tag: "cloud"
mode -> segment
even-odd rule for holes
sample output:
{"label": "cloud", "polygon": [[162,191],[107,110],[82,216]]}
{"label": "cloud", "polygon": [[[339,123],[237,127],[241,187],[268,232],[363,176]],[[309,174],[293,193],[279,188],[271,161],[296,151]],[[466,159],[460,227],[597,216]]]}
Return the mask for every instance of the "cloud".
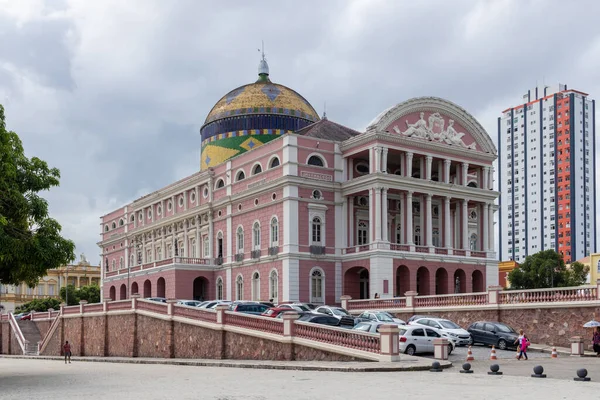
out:
{"label": "cloud", "polygon": [[[435,95],[454,101],[473,113],[496,141],[496,119],[503,109],[520,103],[523,92],[537,84],[562,82],[596,96],[600,91],[597,72],[600,61],[600,36],[595,19],[600,6],[591,1],[584,7],[554,0],[446,1],[353,1],[255,2],[237,1],[222,2],[138,0],[93,2],[78,0],[17,2],[0,0],[0,101],[6,104],[9,128],[21,135],[28,155],[37,155],[62,170],[61,187],[47,193],[52,213],[63,225],[64,233],[75,240],[78,253],[85,252],[91,260],[98,260],[99,217],[115,208],[198,170],[200,128],[209,110],[220,97],[233,88],[255,80],[261,39],[264,43],[273,80],[298,90],[321,114],[326,101],[329,119],[362,130],[381,110],[414,96]],[[577,20],[577,29],[568,28]]]}

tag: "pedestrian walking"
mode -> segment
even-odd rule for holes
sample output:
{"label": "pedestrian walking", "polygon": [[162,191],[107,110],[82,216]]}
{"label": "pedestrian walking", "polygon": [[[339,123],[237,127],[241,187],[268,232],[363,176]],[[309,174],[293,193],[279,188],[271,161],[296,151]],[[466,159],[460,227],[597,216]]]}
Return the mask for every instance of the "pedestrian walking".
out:
{"label": "pedestrian walking", "polygon": [[68,359],[68,363],[71,363],[71,347],[68,341],[66,341],[63,347],[65,358],[65,365],[67,362]]}
{"label": "pedestrian walking", "polygon": [[517,353],[516,358],[519,359],[521,349],[521,345],[523,337],[524,337],[524,332],[522,328],[519,332],[519,336],[518,337],[514,343],[515,344],[517,345]]}
{"label": "pedestrian walking", "polygon": [[593,349],[595,353],[596,351],[597,357],[600,357],[600,327],[597,327],[593,335]]}
{"label": "pedestrian walking", "polygon": [[527,359],[528,361],[527,350],[528,346],[529,348],[530,342],[526,335],[523,334],[523,336],[520,343],[519,349],[519,354],[517,358],[519,361],[524,356],[526,361]]}

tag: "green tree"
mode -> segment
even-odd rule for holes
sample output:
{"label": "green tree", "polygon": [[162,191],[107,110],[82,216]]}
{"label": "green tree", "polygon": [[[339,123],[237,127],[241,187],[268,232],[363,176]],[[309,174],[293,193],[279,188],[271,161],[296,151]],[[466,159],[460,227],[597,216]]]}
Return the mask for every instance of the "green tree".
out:
{"label": "green tree", "polygon": [[40,311],[38,312],[46,311],[51,308],[55,310],[59,310],[61,302],[57,299],[53,298],[45,298],[41,299],[35,299],[31,301],[15,308],[15,313],[29,312],[34,311]]}
{"label": "green tree", "polygon": [[63,302],[68,306],[74,305],[78,305],[80,300],[79,294],[79,290],[75,288],[75,286],[71,284],[61,287],[60,292],[60,296]]}
{"label": "green tree", "polygon": [[[69,285],[66,287],[62,287],[60,290],[60,296],[63,301],[69,305],[77,305],[81,300],[85,300],[89,303],[100,303],[100,287],[97,285],[93,285],[83,286],[79,288],[75,288],[74,285]],[[67,290],[68,292],[68,300],[67,297]]]}
{"label": "green tree", "polygon": [[41,277],[45,276],[48,269],[57,268],[74,260],[74,243],[60,236],[61,227],[56,220],[49,217],[47,201],[37,194],[42,191],[59,185],[59,169],[48,167],[47,163],[34,156],[30,159],[25,156],[22,143],[17,134],[6,129],[4,109],[0,104],[0,283],[17,285],[24,282],[32,287],[36,285]]}
{"label": "green tree", "polygon": [[512,289],[530,289],[556,287],[578,286],[585,283],[589,268],[580,263],[576,262],[572,263],[570,268],[567,268],[562,257],[555,250],[545,250],[529,256],[525,260],[519,267],[514,269],[507,275]]}

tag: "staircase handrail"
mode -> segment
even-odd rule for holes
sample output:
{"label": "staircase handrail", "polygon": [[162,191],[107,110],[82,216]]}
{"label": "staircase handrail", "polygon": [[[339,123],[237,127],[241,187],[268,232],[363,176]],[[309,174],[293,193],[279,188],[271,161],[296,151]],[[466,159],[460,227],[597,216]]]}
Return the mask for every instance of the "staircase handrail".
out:
{"label": "staircase handrail", "polygon": [[21,330],[12,312],[10,313],[9,314],[9,322],[11,327],[13,331],[16,335],[17,340],[22,350],[22,354],[26,354],[27,347],[27,343],[28,343],[25,339]]}
{"label": "staircase handrail", "polygon": [[59,314],[59,315],[55,317],[46,334],[42,340],[42,341],[38,342],[38,355],[42,354],[43,350],[44,351],[58,326],[62,317],[63,316]]}

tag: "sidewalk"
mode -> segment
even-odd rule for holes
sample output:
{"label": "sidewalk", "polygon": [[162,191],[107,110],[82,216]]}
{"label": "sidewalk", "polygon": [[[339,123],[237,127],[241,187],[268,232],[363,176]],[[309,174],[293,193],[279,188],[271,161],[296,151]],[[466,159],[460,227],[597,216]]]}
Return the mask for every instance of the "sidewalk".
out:
{"label": "sidewalk", "polygon": [[[244,368],[261,369],[284,370],[319,371],[348,372],[384,372],[417,371],[430,370],[433,360],[414,356],[401,355],[401,361],[397,362],[342,362],[320,361],[276,361],[254,360],[219,360],[197,359],[170,359],[148,358],[106,357],[73,357],[71,362],[95,362],[141,364],[181,365],[185,366],[208,367]],[[56,356],[40,356],[2,355],[0,358],[13,359],[53,360],[63,362],[65,358]],[[440,360],[441,368],[448,368],[452,366],[452,362]]]}
{"label": "sidewalk", "polygon": [[[533,351],[545,353],[552,353],[553,346],[544,345],[540,344],[534,344],[532,343],[528,350]],[[556,347],[556,350],[559,355],[571,355],[571,349],[563,347]],[[585,350],[583,357],[597,357],[595,352]]]}

